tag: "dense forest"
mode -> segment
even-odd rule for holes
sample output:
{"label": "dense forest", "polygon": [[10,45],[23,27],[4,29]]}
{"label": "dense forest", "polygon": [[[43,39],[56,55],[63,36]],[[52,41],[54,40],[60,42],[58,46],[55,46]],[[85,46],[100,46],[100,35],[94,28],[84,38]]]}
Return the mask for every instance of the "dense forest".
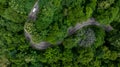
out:
{"label": "dense forest", "polygon": [[[26,22],[28,18],[28,14],[29,14],[34,5],[37,0],[0,0],[0,67],[120,67],[120,0],[39,0],[38,4],[39,6],[39,11],[37,15],[36,21],[32,21]],[[69,29],[74,27],[79,23],[81,24],[90,19],[90,18],[94,18],[96,22],[100,24],[105,26],[109,25],[114,29],[110,31],[106,31],[104,28],[94,25],[90,25],[82,28],[78,30],[73,34],[69,36],[68,35],[68,31]],[[32,40],[35,43],[40,43],[41,41],[45,41],[51,43],[53,47],[48,47],[47,49],[41,50],[35,50],[37,49],[31,47],[29,41],[25,39],[24,27],[26,27],[26,30],[31,34]]]}

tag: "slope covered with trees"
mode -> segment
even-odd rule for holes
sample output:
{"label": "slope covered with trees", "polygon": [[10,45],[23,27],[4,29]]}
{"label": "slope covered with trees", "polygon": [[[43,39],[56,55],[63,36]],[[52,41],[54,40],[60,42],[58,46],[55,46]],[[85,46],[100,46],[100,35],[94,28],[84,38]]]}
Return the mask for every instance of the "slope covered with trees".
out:
{"label": "slope covered with trees", "polygon": [[[0,0],[0,67],[120,67],[120,0],[39,0],[39,5],[40,9],[36,21],[32,21],[28,22],[26,26],[28,31],[32,34],[33,40],[35,43],[39,43],[41,41],[46,41],[51,43],[55,46],[49,48],[45,50],[36,50],[30,47],[30,45],[28,41],[26,41],[24,34],[24,25],[26,22],[29,13],[33,6],[35,2],[35,0]],[[113,30],[109,32],[106,32],[103,28],[96,26],[91,25],[78,30],[75,34],[72,35],[67,37],[68,29],[75,26],[78,23],[82,23],[92,17],[95,18],[98,23],[105,25],[111,25],[113,28]],[[56,46],[56,42],[62,42],[60,45]]]}

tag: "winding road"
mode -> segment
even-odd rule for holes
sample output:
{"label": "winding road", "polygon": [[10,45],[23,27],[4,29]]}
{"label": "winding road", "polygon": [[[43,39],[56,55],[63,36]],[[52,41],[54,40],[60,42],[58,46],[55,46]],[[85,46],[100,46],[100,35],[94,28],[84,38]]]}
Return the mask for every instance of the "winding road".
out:
{"label": "winding road", "polygon": [[[24,28],[24,32],[26,40],[29,41],[31,47],[38,50],[43,50],[49,48],[47,47],[52,47],[52,44],[48,43],[50,42],[45,42],[35,43],[33,42],[32,37],[29,32],[25,29],[26,23],[28,23],[30,21],[35,21],[38,13],[39,11],[39,4],[38,6],[39,1],[40,0],[36,1],[36,2],[29,14],[28,17],[27,21],[25,23]],[[79,23],[79,22],[74,26],[76,27],[69,27],[68,30],[68,36],[70,36],[74,34],[74,33],[82,28],[87,26],[94,25],[102,28],[106,31],[108,32],[114,29],[109,25],[103,25],[97,22],[96,22],[94,18],[91,18],[86,21],[82,23]],[[57,45],[59,45],[58,43]]]}

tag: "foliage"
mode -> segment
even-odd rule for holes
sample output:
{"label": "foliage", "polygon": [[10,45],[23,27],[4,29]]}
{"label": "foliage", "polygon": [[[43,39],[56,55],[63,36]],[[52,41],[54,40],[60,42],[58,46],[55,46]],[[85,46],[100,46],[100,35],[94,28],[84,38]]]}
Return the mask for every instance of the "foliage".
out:
{"label": "foliage", "polygon": [[75,35],[71,36],[68,37],[68,39],[67,37],[63,43],[65,46],[65,48],[69,48],[78,47],[78,45],[81,46],[86,47],[90,46],[94,43],[96,39],[94,31],[92,29],[88,28],[89,29],[82,29],[76,32]]}
{"label": "foliage", "polygon": [[[28,15],[33,6],[35,2],[35,0],[0,0],[0,67],[120,67],[120,15],[120,0],[40,0],[39,5],[40,9],[37,20],[35,22],[31,21],[26,23],[27,15]],[[100,24],[109,25],[113,26],[114,30],[110,32],[106,32],[102,29],[98,27],[94,26],[89,26],[81,29],[71,36],[67,36],[67,31],[69,27],[72,27],[76,25],[76,24],[86,20],[92,17],[94,17]],[[48,49],[39,51],[31,48],[29,44],[26,40],[24,36],[24,23],[25,23],[27,24],[25,25],[27,30],[29,31],[33,38],[33,41],[36,42],[46,41],[52,43],[54,46],[49,47]],[[62,42],[61,44],[56,46],[56,43],[63,41]]]}
{"label": "foliage", "polygon": [[117,16],[119,13],[119,6],[116,6],[116,3],[118,3],[118,1],[112,0],[105,0],[101,1],[102,0],[98,1],[101,3],[98,3],[96,13],[98,14],[94,15],[99,22],[103,24],[109,24],[115,20],[115,19],[119,17]]}
{"label": "foliage", "polygon": [[120,34],[119,36],[120,32],[114,31],[110,33],[112,34],[110,35],[109,36],[108,40],[110,44],[110,45],[114,47],[115,50],[119,50],[120,52]]}
{"label": "foliage", "polygon": [[96,48],[100,46],[104,43],[104,39],[105,33],[102,29],[95,27],[87,28],[89,27],[85,28],[84,28],[78,31],[72,36],[66,38],[63,43],[65,46],[65,48],[69,48],[78,47],[78,45],[84,47],[90,47],[92,45],[93,48]]}

